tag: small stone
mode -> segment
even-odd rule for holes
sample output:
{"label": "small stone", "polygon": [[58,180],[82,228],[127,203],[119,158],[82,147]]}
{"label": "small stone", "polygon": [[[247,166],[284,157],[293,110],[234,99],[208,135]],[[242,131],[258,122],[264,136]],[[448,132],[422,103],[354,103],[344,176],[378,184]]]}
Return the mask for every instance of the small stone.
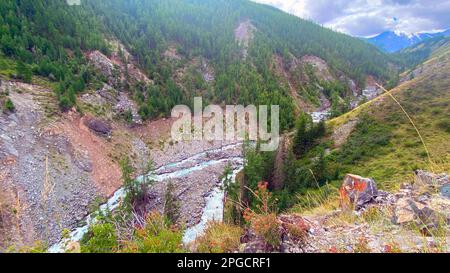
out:
{"label": "small stone", "polygon": [[400,198],[395,205],[395,211],[394,222],[397,224],[403,224],[408,223],[414,221],[415,216],[414,212],[410,206],[409,203],[411,200],[408,198]]}

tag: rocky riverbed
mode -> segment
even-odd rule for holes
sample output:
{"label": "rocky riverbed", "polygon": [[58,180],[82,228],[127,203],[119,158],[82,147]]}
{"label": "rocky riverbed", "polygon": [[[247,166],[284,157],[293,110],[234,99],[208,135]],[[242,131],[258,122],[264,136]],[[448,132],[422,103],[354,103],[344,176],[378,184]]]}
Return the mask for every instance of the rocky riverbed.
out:
{"label": "rocky riverbed", "polygon": [[[166,188],[167,182],[171,181],[175,187],[175,191],[174,195],[178,198],[181,204],[180,211],[180,223],[188,228],[187,233],[184,239],[186,243],[190,242],[202,233],[208,221],[217,220],[222,221],[223,202],[222,177],[225,168],[228,164],[234,172],[234,176],[242,168],[243,164],[242,151],[240,143],[226,144],[218,148],[212,148],[176,162],[172,162],[160,167],[146,176],[150,180],[154,183],[150,190],[151,201],[147,205],[147,210],[155,210],[162,213],[164,209],[164,195]],[[51,252],[63,252],[65,246],[74,241],[79,241],[88,230],[90,225],[95,223],[95,215],[88,215],[82,226],[73,230],[68,238],[52,246],[49,250]],[[125,196],[125,192],[121,187],[106,203],[100,207],[100,211],[115,210]],[[143,181],[143,176],[136,178]]]}
{"label": "rocky riverbed", "polygon": [[[208,197],[218,188],[225,166],[229,164],[235,169],[242,165],[242,146],[236,143],[197,141],[187,143],[170,141],[170,130],[173,119],[164,119],[137,126],[129,127],[105,117],[100,119],[87,114],[83,116],[74,111],[57,115],[58,107],[52,91],[39,86],[5,81],[2,85],[2,89],[14,103],[16,110],[11,113],[0,113],[0,187],[2,191],[2,205],[9,214],[3,224],[1,231],[0,249],[10,246],[19,248],[40,241],[53,245],[59,241],[65,229],[74,230],[84,222],[87,216],[98,208],[98,204],[113,200],[114,196],[119,197],[122,184],[121,174],[118,161],[125,156],[130,157],[138,172],[140,164],[153,160],[158,182],[153,186],[150,209],[162,210],[162,199],[167,181],[171,180],[176,185],[176,192],[182,204],[182,221],[188,228],[197,225],[201,220]],[[107,128],[107,134],[100,134],[91,128],[92,120],[101,127]]]}

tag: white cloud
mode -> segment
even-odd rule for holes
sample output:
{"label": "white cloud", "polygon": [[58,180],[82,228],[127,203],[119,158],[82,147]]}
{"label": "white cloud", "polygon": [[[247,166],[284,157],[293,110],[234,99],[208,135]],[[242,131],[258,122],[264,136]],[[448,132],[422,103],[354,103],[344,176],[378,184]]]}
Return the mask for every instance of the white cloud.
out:
{"label": "white cloud", "polygon": [[274,6],[286,12],[293,14],[302,18],[306,18],[308,15],[306,9],[305,4],[308,0],[287,0],[289,1],[283,0],[254,0],[252,1],[256,2],[269,5]]}
{"label": "white cloud", "polygon": [[450,28],[450,1],[446,0],[356,0],[352,1],[342,0],[253,0],[253,1],[274,6],[305,19],[309,19],[326,26],[342,32],[357,36],[368,36],[389,30],[410,33],[432,31]]}

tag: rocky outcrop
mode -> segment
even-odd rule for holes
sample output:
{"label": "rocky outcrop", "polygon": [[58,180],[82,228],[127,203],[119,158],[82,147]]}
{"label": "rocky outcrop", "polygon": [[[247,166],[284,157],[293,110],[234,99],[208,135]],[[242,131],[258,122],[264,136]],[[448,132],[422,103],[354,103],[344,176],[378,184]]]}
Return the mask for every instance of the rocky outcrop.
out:
{"label": "rocky outcrop", "polygon": [[332,138],[336,147],[339,147],[345,144],[357,125],[358,123],[358,119],[352,119],[350,120],[344,124],[334,129],[333,133]]}
{"label": "rocky outcrop", "polygon": [[306,65],[311,65],[314,71],[314,75],[320,80],[327,81],[334,81],[335,79],[332,75],[329,68],[328,64],[322,59],[316,56],[310,55],[304,55],[300,60],[300,61],[303,65],[308,64]]}
{"label": "rocky outcrop", "polygon": [[[194,58],[184,63],[178,67],[173,75],[174,80],[179,86],[181,88],[186,90],[186,92],[191,92],[186,89],[187,87],[185,83],[192,80],[193,72],[198,73],[206,84],[210,84],[214,82],[215,78],[215,72],[214,68],[208,59],[201,57],[194,57]],[[168,57],[164,57],[170,61],[174,59]],[[194,87],[200,91],[201,91],[202,87]]]}
{"label": "rocky outcrop", "polygon": [[91,64],[100,71],[101,74],[108,78],[108,83],[111,85],[117,85],[121,82],[120,81],[117,76],[119,73],[119,67],[114,64],[108,57],[99,51],[96,50],[88,54],[87,56]]}
{"label": "rocky outcrop", "polygon": [[420,230],[424,234],[428,235],[429,233],[431,236],[431,231],[439,228],[441,219],[443,219],[438,213],[423,203],[416,202],[413,198],[407,198],[400,198],[395,205],[395,214],[393,219],[396,224],[403,225],[408,224],[412,225]]}
{"label": "rocky outcrop", "polygon": [[414,184],[403,184],[400,191],[394,194],[381,191],[378,191],[374,180],[350,174],[346,176],[340,190],[340,195],[341,205],[344,210],[352,209],[359,210],[365,210],[371,206],[383,205],[392,207],[393,213],[392,221],[396,224],[401,225],[412,225],[421,230],[424,234],[428,234],[432,230],[436,229],[450,221],[450,201],[446,196],[442,194],[441,188],[449,184],[449,178],[447,174],[435,174],[421,170],[417,170],[415,174]]}
{"label": "rocky outcrop", "polygon": [[[100,109],[105,109],[105,108],[113,110],[110,114],[121,117],[126,117],[128,122],[130,122],[134,125],[138,124],[142,124],[142,119],[138,112],[138,106],[134,101],[130,99],[127,92],[120,92],[106,83],[102,88],[98,90],[94,93],[86,93],[81,96],[81,101],[88,105],[96,107]],[[131,114],[131,119],[130,121],[126,115]],[[114,116],[110,115],[107,118],[111,118]]]}
{"label": "rocky outcrop", "polygon": [[392,218],[392,222],[398,225],[408,225],[418,229],[425,235],[431,235],[436,230],[450,223],[450,200],[446,196],[442,194],[441,188],[449,184],[449,178],[447,174],[435,174],[421,170],[417,170],[415,174],[414,184],[403,184],[399,192],[395,193],[390,193],[378,191],[374,180],[354,175],[347,175],[340,190],[341,205],[344,210],[353,209],[360,211],[364,211],[371,207],[382,206],[387,206],[392,208],[393,213]]}
{"label": "rocky outcrop", "polygon": [[104,84],[104,86],[100,89],[96,91],[97,94],[108,102],[108,103],[113,104],[113,105],[117,103],[118,99],[119,92],[108,84]]}
{"label": "rocky outcrop", "polygon": [[419,190],[435,191],[439,190],[443,187],[450,184],[449,175],[444,173],[442,174],[435,174],[421,170],[417,170],[415,173],[414,189]]}
{"label": "rocky outcrop", "polygon": [[109,57],[97,50],[89,53],[87,57],[92,65],[99,70],[102,74],[108,78],[108,83],[112,86],[118,89],[122,83],[128,81],[128,84],[136,84],[141,83],[145,85],[150,85],[154,82],[148,78],[137,66],[133,57],[122,44],[117,41],[109,41],[113,50],[111,56]]}
{"label": "rocky outcrop", "polygon": [[163,57],[167,59],[165,60],[178,61],[182,59],[182,57],[177,53],[177,49],[175,45],[172,45],[167,48],[167,50],[163,53]]}
{"label": "rocky outcrop", "polygon": [[129,97],[123,92],[119,94],[117,103],[114,107],[113,109],[115,113],[119,115],[123,115],[129,113],[131,114],[131,119],[132,123],[137,124],[142,124],[142,119],[140,115],[138,113],[138,108],[135,102],[129,99]]}
{"label": "rocky outcrop", "polygon": [[203,58],[200,62],[200,71],[202,75],[205,82],[209,83],[214,81],[215,79],[215,73],[214,69],[208,61],[204,59]]}
{"label": "rocky outcrop", "polygon": [[415,173],[414,185],[406,184],[402,185],[402,188],[399,193],[395,194],[396,201],[393,207],[394,213],[393,218],[393,222],[399,225],[410,225],[420,230],[425,235],[430,235],[437,229],[450,223],[450,200],[439,190],[449,184],[449,179],[447,174],[435,174],[418,169]]}
{"label": "rocky outcrop", "polygon": [[[414,183],[404,183],[398,192],[390,193],[376,189],[375,181],[355,175],[347,175],[340,190],[346,199],[355,200],[359,207],[355,206],[356,211],[339,209],[325,214],[309,214],[303,217],[304,222],[308,224],[308,231],[302,242],[293,244],[297,247],[289,251],[314,253],[318,252],[347,253],[386,252],[390,253],[401,252],[444,252],[449,250],[450,200],[439,189],[448,184],[448,174],[435,174],[420,170],[416,174]],[[250,245],[255,249],[262,244],[255,243]]]}
{"label": "rocky outcrop", "polygon": [[375,78],[371,76],[367,76],[366,80],[366,84],[365,88],[362,92],[362,97],[366,98],[367,100],[371,100],[377,97],[384,92],[383,91],[378,85],[379,84]]}

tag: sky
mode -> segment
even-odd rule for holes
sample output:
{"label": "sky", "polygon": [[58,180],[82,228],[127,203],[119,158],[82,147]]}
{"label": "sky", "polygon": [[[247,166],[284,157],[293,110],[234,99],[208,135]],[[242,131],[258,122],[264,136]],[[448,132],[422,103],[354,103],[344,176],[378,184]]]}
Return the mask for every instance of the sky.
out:
{"label": "sky", "polygon": [[436,32],[450,28],[450,0],[252,0],[256,2],[267,4],[274,6],[284,11],[315,22],[338,31],[355,36],[368,37],[376,35],[385,31],[394,31],[409,34],[423,32]]}

